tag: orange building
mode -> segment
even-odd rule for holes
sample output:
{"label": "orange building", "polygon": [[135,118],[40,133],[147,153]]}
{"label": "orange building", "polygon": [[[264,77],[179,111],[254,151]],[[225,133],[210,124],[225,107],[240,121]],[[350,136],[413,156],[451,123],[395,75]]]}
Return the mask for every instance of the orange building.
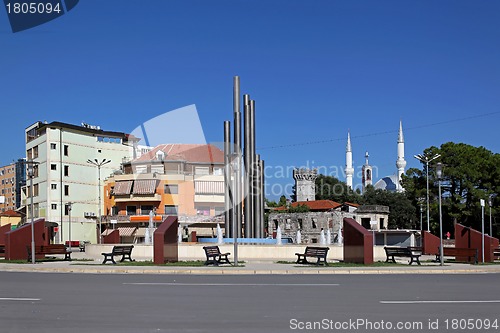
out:
{"label": "orange building", "polygon": [[0,212],[4,212],[10,210],[16,210],[16,174],[15,170],[17,164],[13,163],[6,166],[0,167],[0,204]]}
{"label": "orange building", "polygon": [[109,229],[116,228],[135,227],[136,238],[143,237],[144,230],[140,230],[149,224],[149,215],[152,210],[155,214],[154,221],[159,223],[166,215],[178,215],[181,225],[192,225],[213,227],[213,221],[217,220],[223,227],[224,219],[219,217],[224,214],[224,154],[220,149],[212,145],[178,144],[164,144],[156,147],[149,152],[134,160],[126,161],[122,164],[122,171],[114,174],[105,181],[103,222]]}

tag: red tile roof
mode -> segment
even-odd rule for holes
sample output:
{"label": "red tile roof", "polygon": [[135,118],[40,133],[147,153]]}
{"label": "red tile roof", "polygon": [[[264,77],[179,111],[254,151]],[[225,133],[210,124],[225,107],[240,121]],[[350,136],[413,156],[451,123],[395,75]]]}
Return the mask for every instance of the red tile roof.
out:
{"label": "red tile roof", "polygon": [[164,144],[156,147],[151,151],[143,155],[134,161],[155,161],[157,152],[162,151],[165,155],[164,160],[169,161],[181,160],[190,162],[205,163],[224,163],[224,155],[223,151],[214,145],[206,144]]}
{"label": "red tile roof", "polygon": [[0,216],[11,217],[19,217],[23,216],[19,213],[13,210],[7,210],[7,211],[0,213]]}
{"label": "red tile roof", "polygon": [[343,205],[340,205],[342,204],[329,200],[317,200],[315,201],[306,201],[296,202],[292,203],[291,207],[296,207],[300,205],[303,205],[308,206],[311,211],[327,211],[333,209],[335,209]]}
{"label": "red tile roof", "polygon": [[359,207],[361,205],[359,204],[347,202],[344,202],[344,205],[355,207]]}

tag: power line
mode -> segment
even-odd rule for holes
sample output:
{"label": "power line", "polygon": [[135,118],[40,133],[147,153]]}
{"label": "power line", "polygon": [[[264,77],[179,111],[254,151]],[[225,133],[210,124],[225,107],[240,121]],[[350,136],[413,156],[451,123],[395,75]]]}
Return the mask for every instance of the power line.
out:
{"label": "power line", "polygon": [[[477,115],[460,118],[452,119],[444,121],[421,125],[419,126],[409,127],[405,128],[405,131],[408,131],[442,125],[457,122],[480,118],[486,117],[498,114],[500,114],[500,110],[496,112],[493,112]],[[265,150],[287,148],[303,146],[311,145],[328,143],[341,141],[345,141],[344,137],[340,138],[328,139],[298,143],[279,145],[275,146],[261,147],[257,148],[257,150]],[[351,135],[351,139],[355,139],[362,138],[371,137],[389,134],[393,134],[398,132],[398,130],[387,130],[389,131],[376,132],[362,135],[352,136]]]}

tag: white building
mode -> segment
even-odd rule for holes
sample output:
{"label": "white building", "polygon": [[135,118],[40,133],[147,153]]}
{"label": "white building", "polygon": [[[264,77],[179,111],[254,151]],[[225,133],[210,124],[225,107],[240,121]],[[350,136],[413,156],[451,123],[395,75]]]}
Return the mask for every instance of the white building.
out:
{"label": "white building", "polygon": [[[33,188],[33,205],[35,218],[43,218],[47,221],[57,223],[58,227],[54,229],[54,242],[63,242],[69,239],[69,230],[71,229],[71,240],[89,241],[93,243],[97,243],[97,236],[99,205],[102,209],[102,186],[99,188],[98,167],[87,162],[89,160],[102,162],[104,159],[112,161],[100,167],[101,186],[108,176],[119,169],[123,160],[127,160],[134,157],[134,145],[138,140],[133,136],[119,132],[105,131],[96,126],[85,125],[79,126],[57,122],[47,123],[37,122],[25,129],[26,151],[26,159],[39,163],[34,167]],[[30,198],[25,190],[24,202],[28,217],[31,216]],[[30,180],[27,176],[27,187],[30,188]],[[72,203],[72,210],[68,210],[68,203]],[[68,227],[71,214],[71,228]],[[99,191],[101,196],[101,202],[99,202]]]}

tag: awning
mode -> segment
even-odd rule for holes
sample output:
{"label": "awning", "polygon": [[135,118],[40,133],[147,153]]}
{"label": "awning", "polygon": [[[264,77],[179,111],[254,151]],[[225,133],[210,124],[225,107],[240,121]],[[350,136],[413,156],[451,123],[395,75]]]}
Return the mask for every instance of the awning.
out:
{"label": "awning", "polygon": [[148,228],[138,228],[134,236],[137,237],[145,237],[146,229]]}
{"label": "awning", "polygon": [[131,191],[133,181],[129,180],[130,181],[119,181],[115,183],[115,186],[113,191],[115,195],[129,195]]}
{"label": "awning", "polygon": [[153,194],[155,193],[157,180],[152,179],[154,180],[136,180],[134,184],[133,194],[145,195],[148,194]]}
{"label": "awning", "polygon": [[195,181],[195,193],[199,194],[203,193],[204,194],[224,194],[224,182],[222,181]]}
{"label": "awning", "polygon": [[115,230],[113,229],[107,229],[103,231],[102,236],[106,236],[110,234]]}
{"label": "awning", "polygon": [[118,228],[120,236],[121,237],[129,237],[133,236],[133,235],[136,230],[136,228],[134,227],[120,227]]}

